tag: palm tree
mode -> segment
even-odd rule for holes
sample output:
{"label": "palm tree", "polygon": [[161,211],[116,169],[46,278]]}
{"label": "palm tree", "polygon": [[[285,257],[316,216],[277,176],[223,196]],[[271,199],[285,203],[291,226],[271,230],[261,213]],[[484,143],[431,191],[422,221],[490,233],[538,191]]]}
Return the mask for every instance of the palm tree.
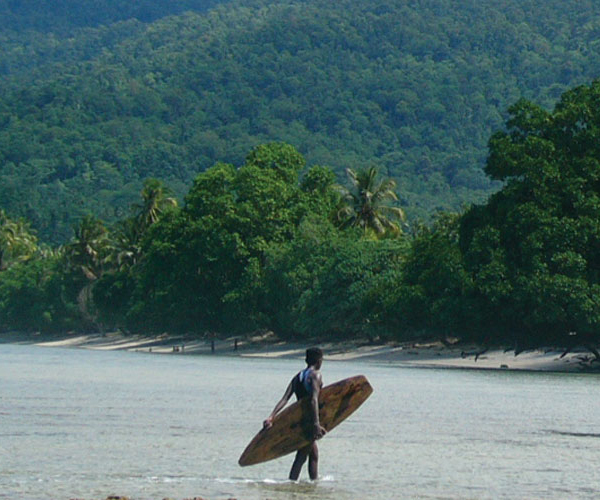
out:
{"label": "palm tree", "polygon": [[150,226],[158,221],[162,213],[169,207],[173,207],[177,206],[177,202],[174,198],[166,196],[168,194],[166,189],[162,182],[156,179],[150,178],[145,181],[143,189],[141,193],[142,199],[141,203],[132,205],[137,212],[136,217],[141,234]]}
{"label": "palm tree", "polygon": [[169,192],[159,180],[150,178],[145,181],[141,194],[142,202],[132,204],[133,216],[120,221],[116,227],[112,236],[113,251],[113,259],[119,269],[123,270],[136,264],[141,254],[141,242],[144,234],[150,226],[156,223],[167,208],[177,206],[177,201],[173,198],[165,195]]}
{"label": "palm tree", "polygon": [[80,223],[75,229],[75,234],[72,240],[66,247],[65,252],[68,264],[71,269],[80,269],[88,280],[93,281],[99,278],[103,273],[110,259],[110,245],[109,234],[102,221],[90,215],[83,217]]}
{"label": "palm tree", "polygon": [[128,218],[119,222],[113,234],[112,249],[116,265],[121,270],[129,268],[136,264],[141,254],[141,239],[143,234],[140,229],[137,218]]}
{"label": "palm tree", "polygon": [[399,223],[405,219],[404,211],[400,208],[388,204],[398,200],[395,190],[396,184],[392,179],[377,180],[378,172],[374,166],[364,170],[355,171],[351,169],[345,169],[352,188],[339,187],[342,197],[342,205],[336,214],[341,228],[352,227],[361,227],[365,232],[372,231],[379,237],[389,232],[396,234],[402,232]]}
{"label": "palm tree", "polygon": [[43,259],[53,259],[55,260],[60,259],[65,256],[65,246],[61,245],[54,247],[48,245],[43,243],[39,247],[37,251],[38,255]]}
{"label": "palm tree", "polygon": [[33,233],[28,222],[22,219],[13,220],[8,217],[3,210],[0,210],[0,271],[6,270],[13,263],[26,261],[32,257],[37,250],[37,238]]}
{"label": "palm tree", "polygon": [[95,312],[93,311],[92,290],[97,281],[104,273],[111,259],[111,243],[108,231],[102,221],[89,214],[83,218],[75,229],[75,234],[70,243],[65,247],[64,252],[67,268],[72,271],[81,272],[86,279],[77,297],[80,313],[84,319],[101,330],[102,326],[97,320]]}

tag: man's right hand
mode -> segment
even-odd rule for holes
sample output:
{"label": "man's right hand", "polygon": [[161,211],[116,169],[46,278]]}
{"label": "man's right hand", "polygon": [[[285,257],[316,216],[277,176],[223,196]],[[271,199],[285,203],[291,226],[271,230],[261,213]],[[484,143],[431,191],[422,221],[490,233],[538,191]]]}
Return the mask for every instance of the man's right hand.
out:
{"label": "man's right hand", "polygon": [[319,424],[315,424],[314,428],[313,429],[313,440],[317,440],[323,437],[327,432],[328,431]]}

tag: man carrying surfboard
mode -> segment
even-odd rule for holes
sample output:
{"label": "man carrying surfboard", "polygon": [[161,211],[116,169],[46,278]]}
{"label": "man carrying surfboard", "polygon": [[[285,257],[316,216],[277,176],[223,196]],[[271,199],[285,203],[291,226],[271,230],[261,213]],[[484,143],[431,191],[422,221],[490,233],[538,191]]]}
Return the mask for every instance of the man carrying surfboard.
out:
{"label": "man carrying surfboard", "polygon": [[318,477],[318,450],[316,441],[326,434],[326,430],[320,425],[319,416],[319,393],[322,387],[322,377],[320,371],[323,359],[322,349],[309,347],[306,351],[306,358],[307,368],[295,375],[289,384],[282,398],[277,404],[271,414],[264,422],[264,427],[268,428],[272,426],[273,419],[286,405],[293,393],[299,400],[306,397],[310,398],[311,405],[312,431],[312,442],[307,446],[298,450],[289,475],[289,479],[297,481],[302,467],[308,458],[309,462],[308,469],[310,478],[315,481]]}

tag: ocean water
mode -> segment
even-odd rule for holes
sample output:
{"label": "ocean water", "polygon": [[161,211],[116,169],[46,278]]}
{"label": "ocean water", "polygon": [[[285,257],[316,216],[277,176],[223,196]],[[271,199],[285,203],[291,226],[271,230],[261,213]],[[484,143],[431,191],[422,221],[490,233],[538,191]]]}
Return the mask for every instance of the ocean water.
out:
{"label": "ocean water", "polygon": [[310,482],[304,469],[299,482],[286,481],[293,456],[241,469],[237,464],[238,457],[285,390],[290,378],[303,366],[302,360],[269,360],[219,356],[163,355],[122,352],[106,352],[0,344],[0,498],[15,500],[58,499],[103,499],[112,494],[138,499],[188,498],[196,496],[212,499],[427,499],[540,499],[597,498],[600,485],[600,379],[595,375],[466,371],[405,368],[359,362],[327,362],[322,368],[325,384],[356,374],[365,374],[375,389],[373,395],[355,414],[319,442],[321,480]]}

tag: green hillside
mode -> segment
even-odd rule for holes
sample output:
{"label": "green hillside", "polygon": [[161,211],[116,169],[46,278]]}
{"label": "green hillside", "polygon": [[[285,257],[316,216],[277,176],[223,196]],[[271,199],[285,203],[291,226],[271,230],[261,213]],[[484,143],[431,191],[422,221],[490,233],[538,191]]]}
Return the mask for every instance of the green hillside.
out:
{"label": "green hillside", "polygon": [[46,33],[53,33],[59,36],[71,34],[75,29],[103,25],[107,25],[134,18],[142,22],[151,22],[166,16],[181,13],[187,11],[204,11],[220,3],[224,3],[228,0],[131,0],[127,1],[113,0],[0,0],[0,11],[3,21],[0,31],[20,32],[30,30]]}
{"label": "green hillside", "polygon": [[[257,144],[275,140],[293,144],[311,164],[326,164],[339,173],[346,167],[377,165],[398,184],[402,204],[410,218],[425,218],[437,209],[458,208],[461,204],[485,199],[495,188],[482,171],[490,134],[503,126],[506,108],[522,96],[549,108],[567,88],[594,79],[600,72],[600,6],[590,1],[456,0],[359,0],[331,2],[308,0],[299,2],[234,1],[201,14],[190,12],[146,23],[116,18],[114,25],[77,31],[70,39],[30,31],[31,45],[18,46],[15,40],[1,59],[5,74],[0,89],[0,206],[13,216],[27,216],[43,240],[65,241],[75,220],[90,211],[108,221],[120,217],[138,194],[145,177],[163,178],[179,196],[187,191],[194,176],[220,160],[241,165],[247,152]],[[32,46],[40,62],[32,65]]]}
{"label": "green hillside", "polygon": [[230,0],[137,0],[124,2],[120,0],[0,0],[0,47],[0,76],[25,74],[25,82],[39,75],[58,74],[62,68],[61,63],[71,64],[91,59],[129,38],[139,35],[146,24],[168,16],[190,11],[197,12],[206,12],[216,5],[226,3]]}

